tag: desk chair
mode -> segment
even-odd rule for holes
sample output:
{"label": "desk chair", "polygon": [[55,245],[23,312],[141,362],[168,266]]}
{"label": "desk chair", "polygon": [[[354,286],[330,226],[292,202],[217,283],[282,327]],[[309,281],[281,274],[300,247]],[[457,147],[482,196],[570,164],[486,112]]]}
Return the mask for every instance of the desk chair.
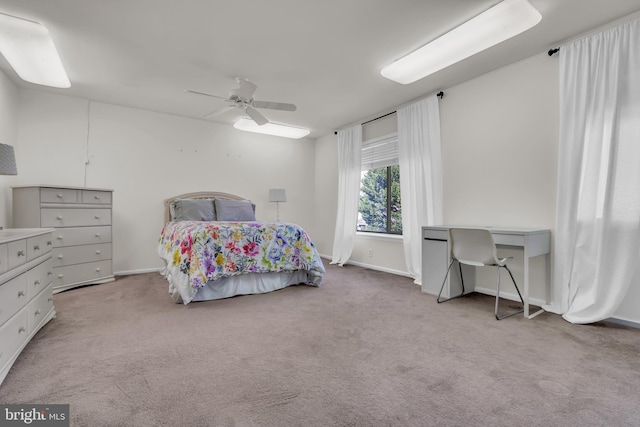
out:
{"label": "desk chair", "polygon": [[[524,311],[524,301],[515,281],[512,273],[506,264],[508,258],[498,258],[496,247],[493,237],[489,231],[484,229],[474,229],[450,228],[450,238],[452,246],[452,254],[450,262],[437,299],[438,304],[447,301],[464,296],[464,283],[462,275],[462,270],[460,267],[460,273],[462,288],[462,294],[441,301],[441,294],[454,261],[458,261],[459,265],[464,264],[477,267],[482,266],[491,266],[496,267],[497,273],[497,284],[495,308],[495,316],[498,321]],[[500,316],[498,314],[500,294],[500,267],[507,270],[523,305],[523,309],[512,313]]]}

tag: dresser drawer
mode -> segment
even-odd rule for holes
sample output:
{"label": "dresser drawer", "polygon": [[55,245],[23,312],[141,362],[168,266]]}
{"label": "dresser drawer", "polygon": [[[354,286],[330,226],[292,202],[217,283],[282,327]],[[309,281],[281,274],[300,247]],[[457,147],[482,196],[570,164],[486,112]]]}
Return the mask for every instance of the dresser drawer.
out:
{"label": "dresser drawer", "polygon": [[26,240],[18,240],[16,241],[7,243],[7,259],[8,269],[12,269],[27,262],[26,251],[27,253],[27,247]]}
{"label": "dresser drawer", "polygon": [[113,275],[111,260],[105,260],[92,263],[79,264],[61,267],[54,267],[54,288],[70,284],[81,282],[91,283],[91,280],[103,279]]}
{"label": "dresser drawer", "polygon": [[83,190],[82,193],[82,203],[89,204],[105,204],[110,205],[112,201],[112,193],[107,191]]}
{"label": "dresser drawer", "polygon": [[111,225],[111,210],[99,208],[97,209],[86,208],[76,209],[54,208],[43,208],[41,211],[41,223],[43,227],[62,227],[85,226],[90,226]]}
{"label": "dresser drawer", "polygon": [[28,337],[28,310],[25,306],[20,312],[0,327],[0,367],[4,366],[15,354],[18,349],[24,344]]}
{"label": "dresser drawer", "polygon": [[4,273],[8,268],[7,248],[8,248],[7,244],[0,244],[0,274]]}
{"label": "dresser drawer", "polygon": [[50,285],[45,288],[42,292],[29,302],[27,311],[28,313],[28,330],[30,334],[37,330],[47,315],[53,308],[53,301],[52,286]]}
{"label": "dresser drawer", "polygon": [[111,242],[111,226],[102,226],[98,227],[80,227],[60,228],[55,231],[53,241],[53,246],[56,247],[72,246],[101,243],[107,243]]}
{"label": "dresser drawer", "polygon": [[0,286],[0,325],[26,305],[28,300],[27,291],[27,278],[25,274],[23,274],[1,285]]}
{"label": "dresser drawer", "polygon": [[105,243],[103,244],[76,246],[56,248],[53,255],[53,263],[54,267],[60,267],[68,265],[78,264],[106,260],[110,260],[112,256],[112,248],[111,243]]}
{"label": "dresser drawer", "polygon": [[27,239],[27,261],[30,261],[39,257],[51,251],[52,247],[52,238],[51,234],[44,234],[39,236],[35,236]]}
{"label": "dresser drawer", "polygon": [[73,189],[55,188],[40,188],[40,199],[41,203],[77,203],[80,201],[79,198],[78,190]]}
{"label": "dresser drawer", "polygon": [[31,269],[27,273],[27,292],[28,298],[31,298],[43,290],[53,279],[53,267],[52,260],[51,258],[46,261]]}

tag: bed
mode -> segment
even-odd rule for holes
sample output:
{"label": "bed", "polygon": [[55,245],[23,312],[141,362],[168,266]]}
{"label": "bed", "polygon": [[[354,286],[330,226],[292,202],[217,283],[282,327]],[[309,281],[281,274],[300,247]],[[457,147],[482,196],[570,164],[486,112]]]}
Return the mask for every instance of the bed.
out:
{"label": "bed", "polygon": [[218,192],[199,192],[184,194],[165,200],[165,224],[158,240],[158,253],[165,265],[160,272],[169,283],[169,293],[174,302],[186,304],[195,301],[215,300],[239,295],[256,294],[270,292],[293,285],[302,284],[319,287],[325,271],[321,258],[305,230],[295,224],[276,222],[257,221],[255,217],[255,205],[239,196]]}

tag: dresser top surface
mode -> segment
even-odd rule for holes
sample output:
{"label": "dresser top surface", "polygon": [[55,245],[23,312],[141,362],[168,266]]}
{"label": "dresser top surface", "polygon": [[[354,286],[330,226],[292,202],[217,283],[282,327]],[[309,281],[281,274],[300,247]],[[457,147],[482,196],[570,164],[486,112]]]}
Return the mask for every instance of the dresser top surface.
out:
{"label": "dresser top surface", "polygon": [[6,229],[0,230],[0,243],[5,243],[26,238],[33,237],[55,231],[55,228],[22,228],[20,229]]}
{"label": "dresser top surface", "polygon": [[97,188],[88,187],[68,186],[46,185],[24,185],[20,186],[12,186],[11,189],[28,188],[44,188],[65,189],[78,190],[101,191],[106,191],[111,192],[115,191],[111,189]]}

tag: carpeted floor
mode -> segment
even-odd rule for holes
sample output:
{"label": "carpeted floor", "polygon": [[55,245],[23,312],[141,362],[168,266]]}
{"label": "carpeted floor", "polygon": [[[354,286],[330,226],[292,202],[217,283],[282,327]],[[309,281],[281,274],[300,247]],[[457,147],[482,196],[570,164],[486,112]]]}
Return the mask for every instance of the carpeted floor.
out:
{"label": "carpeted floor", "polygon": [[495,321],[492,297],[476,294],[444,304],[436,304],[435,297],[423,294],[409,279],[353,266],[339,267],[328,265],[323,287],[296,286],[268,294],[237,297],[224,300],[178,305],[169,300],[166,280],[156,273],[120,277],[116,282],[71,290],[54,296],[57,315],[27,346],[0,388],[0,403],[70,403],[71,426],[471,426],[640,426],[640,331],[613,324],[571,325],[555,315],[545,313],[531,321],[518,317]]}

